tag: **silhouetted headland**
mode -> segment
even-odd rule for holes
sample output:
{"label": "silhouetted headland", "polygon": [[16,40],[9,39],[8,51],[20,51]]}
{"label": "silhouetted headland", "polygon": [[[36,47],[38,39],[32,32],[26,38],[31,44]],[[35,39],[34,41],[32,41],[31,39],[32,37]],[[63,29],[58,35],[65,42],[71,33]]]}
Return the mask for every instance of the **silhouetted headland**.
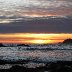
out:
{"label": "silhouetted headland", "polygon": [[65,39],[63,42],[63,44],[70,44],[71,46],[72,42],[72,39]]}

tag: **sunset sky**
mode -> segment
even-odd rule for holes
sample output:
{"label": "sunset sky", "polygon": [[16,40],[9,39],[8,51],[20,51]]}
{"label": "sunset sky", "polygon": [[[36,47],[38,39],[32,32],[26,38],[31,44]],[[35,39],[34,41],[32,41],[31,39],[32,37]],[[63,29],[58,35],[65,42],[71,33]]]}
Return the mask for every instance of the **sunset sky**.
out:
{"label": "sunset sky", "polygon": [[70,38],[72,38],[72,0],[0,0],[0,42],[5,43],[29,43],[37,44],[54,43],[61,42],[65,39]]}

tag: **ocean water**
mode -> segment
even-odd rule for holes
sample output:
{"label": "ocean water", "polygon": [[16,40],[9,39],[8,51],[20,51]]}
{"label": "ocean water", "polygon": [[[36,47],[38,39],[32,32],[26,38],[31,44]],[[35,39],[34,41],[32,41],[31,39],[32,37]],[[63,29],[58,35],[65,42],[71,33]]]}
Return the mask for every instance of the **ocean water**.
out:
{"label": "ocean water", "polygon": [[[72,48],[71,50],[72,47],[70,46],[54,47],[50,48],[52,47],[48,48],[50,47],[43,47],[39,46],[41,47],[0,47],[0,60],[9,60],[13,61],[22,60],[31,60],[26,64],[18,64],[23,66],[26,67],[24,66],[29,67],[33,67],[44,66],[45,64],[45,63],[57,61],[72,61]],[[1,65],[0,64],[0,68],[4,68],[2,67],[6,68],[4,67],[9,68],[13,65],[7,64],[3,66]]]}
{"label": "ocean water", "polygon": [[3,60],[20,60],[18,59],[26,60],[37,61],[41,62],[39,61],[43,62],[41,61],[45,62],[52,61],[63,60],[68,61],[72,61],[72,51],[71,47],[69,48],[70,47],[66,48],[65,47],[61,48],[57,48],[53,47],[55,48],[49,48],[51,49],[44,47],[40,48],[42,47],[34,47],[36,48],[32,47],[0,47],[0,59]]}

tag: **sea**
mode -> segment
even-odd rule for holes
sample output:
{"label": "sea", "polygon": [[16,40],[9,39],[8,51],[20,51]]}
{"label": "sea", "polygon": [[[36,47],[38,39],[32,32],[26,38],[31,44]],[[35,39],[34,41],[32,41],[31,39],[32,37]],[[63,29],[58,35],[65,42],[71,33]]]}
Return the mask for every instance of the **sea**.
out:
{"label": "sea", "polygon": [[43,46],[39,45],[41,46],[37,45],[38,46],[34,45],[36,46],[32,45],[34,46],[27,46],[29,47],[25,46],[21,46],[9,47],[11,46],[7,47],[0,47],[0,60],[5,61],[9,62],[7,61],[15,62],[21,60],[19,61],[25,61],[23,64],[23,62],[20,64],[21,63],[12,64],[8,63],[7,65],[7,63],[2,65],[1,63],[0,65],[0,69],[7,69],[11,68],[11,67],[16,65],[25,67],[30,68],[34,68],[42,66],[45,66],[46,63],[50,62],[65,61],[72,61],[72,45],[59,45],[61,46],[57,45],[47,45]]}

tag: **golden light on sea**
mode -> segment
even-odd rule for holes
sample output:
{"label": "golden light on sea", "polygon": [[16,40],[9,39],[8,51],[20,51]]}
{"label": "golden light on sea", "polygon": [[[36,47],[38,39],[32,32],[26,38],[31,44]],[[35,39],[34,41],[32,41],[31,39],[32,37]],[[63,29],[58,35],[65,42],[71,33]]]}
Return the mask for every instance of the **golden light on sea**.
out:
{"label": "golden light on sea", "polygon": [[8,34],[10,33],[6,34],[0,34],[0,43],[19,43],[32,44],[43,44],[56,43],[61,42],[66,39],[71,38],[72,38],[72,34],[68,34],[60,33],[61,34],[57,33],[56,34],[52,33],[48,33],[50,34],[46,33],[14,33]]}

